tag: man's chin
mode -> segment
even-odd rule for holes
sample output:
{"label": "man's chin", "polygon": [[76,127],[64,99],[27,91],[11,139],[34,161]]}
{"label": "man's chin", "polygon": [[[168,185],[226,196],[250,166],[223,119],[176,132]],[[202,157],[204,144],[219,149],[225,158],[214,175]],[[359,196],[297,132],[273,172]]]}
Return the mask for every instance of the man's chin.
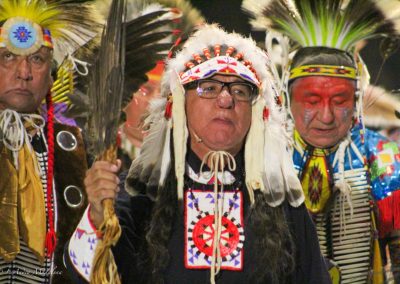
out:
{"label": "man's chin", "polygon": [[314,147],[323,149],[332,147],[339,143],[339,140],[335,139],[334,140],[329,138],[323,138],[319,139],[313,139],[306,141],[308,144]]}
{"label": "man's chin", "polygon": [[236,143],[227,143],[226,139],[225,141],[215,141],[207,143],[209,148],[213,151],[224,151],[229,153],[233,155],[235,155],[239,152],[241,147]]}
{"label": "man's chin", "polygon": [[20,113],[33,113],[37,111],[39,107],[40,106],[37,106],[32,103],[32,104],[12,106],[8,106],[8,109],[10,109]]}

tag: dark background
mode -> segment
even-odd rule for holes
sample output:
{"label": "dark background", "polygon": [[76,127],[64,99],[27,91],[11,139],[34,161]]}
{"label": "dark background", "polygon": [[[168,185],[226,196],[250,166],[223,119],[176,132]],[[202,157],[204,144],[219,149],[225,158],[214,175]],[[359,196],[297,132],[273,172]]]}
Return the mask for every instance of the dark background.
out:
{"label": "dark background", "polygon": [[[192,5],[199,10],[209,23],[216,22],[223,26],[227,31],[234,31],[242,34],[248,36],[251,30],[248,17],[241,9],[242,0],[191,0]],[[383,60],[379,50],[380,40],[371,40],[364,48],[361,52],[362,58],[368,67],[371,77],[371,82],[372,84],[381,86],[390,91],[400,89],[400,48],[391,56],[387,60],[382,67],[382,71],[379,79],[377,76],[382,64]],[[253,33],[250,34],[257,41],[264,41],[264,33]]]}

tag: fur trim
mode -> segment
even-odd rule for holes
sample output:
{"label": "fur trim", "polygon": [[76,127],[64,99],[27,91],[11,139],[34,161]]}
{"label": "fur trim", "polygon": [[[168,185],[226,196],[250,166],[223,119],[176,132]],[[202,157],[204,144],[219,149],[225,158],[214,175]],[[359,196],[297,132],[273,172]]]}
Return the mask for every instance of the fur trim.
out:
{"label": "fur trim", "polygon": [[171,78],[171,88],[173,99],[172,117],[173,121],[174,152],[175,160],[175,171],[177,179],[178,200],[183,200],[183,191],[184,181],[185,165],[186,153],[187,149],[188,131],[186,123],[185,100],[185,91],[182,86],[179,82],[178,74],[174,74],[177,76]]}

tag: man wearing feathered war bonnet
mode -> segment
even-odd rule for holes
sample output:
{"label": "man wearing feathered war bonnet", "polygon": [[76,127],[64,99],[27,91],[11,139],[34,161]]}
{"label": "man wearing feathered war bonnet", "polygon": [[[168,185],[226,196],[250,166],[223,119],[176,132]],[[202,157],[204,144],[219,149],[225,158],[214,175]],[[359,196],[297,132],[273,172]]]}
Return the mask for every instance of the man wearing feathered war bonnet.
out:
{"label": "man wearing feathered war bonnet", "polygon": [[[64,244],[73,231],[85,206],[85,193],[83,189],[83,180],[86,167],[86,162],[82,138],[78,129],[54,123],[54,107],[52,97],[53,80],[51,70],[55,60],[60,63],[82,45],[87,43],[96,34],[90,22],[89,10],[84,6],[71,3],[60,4],[55,1],[33,0],[3,0],[0,4],[0,231],[0,283],[71,283],[69,277],[65,270],[62,257]],[[39,112],[42,101],[46,98],[46,111],[43,116]]]}
{"label": "man wearing feathered war bonnet", "polygon": [[[363,101],[369,81],[368,71],[356,49],[356,44],[363,40],[379,36],[398,36],[400,32],[400,2],[389,0],[362,0],[340,1],[335,0],[301,1],[274,0],[259,6],[251,0],[246,0],[244,6],[254,12],[258,24],[288,36],[296,44],[289,48],[285,43],[289,42],[278,35],[283,50],[296,49],[292,59],[285,54],[282,91],[287,95],[288,109],[294,121],[293,135],[294,139],[293,160],[305,194],[305,202],[315,221],[322,252],[328,258],[334,260],[340,269],[342,283],[382,283],[384,279],[381,256],[378,238],[389,240],[389,248],[396,281],[400,281],[400,149],[398,144],[365,127],[363,120]],[[333,279],[340,281],[339,273],[332,273]]]}
{"label": "man wearing feathered war bonnet", "polygon": [[[113,252],[123,283],[158,283],[162,282],[171,283],[329,283],[329,278],[319,251],[315,230],[304,206],[300,184],[293,171],[290,157],[286,151],[286,141],[281,113],[275,101],[275,91],[268,69],[269,59],[251,40],[224,31],[213,25],[206,25],[198,29],[175,57],[167,62],[161,93],[163,98],[152,103],[147,121],[150,125],[149,135],[145,138],[140,156],[133,162],[125,183],[126,189],[131,195],[128,200],[116,199],[116,206],[123,233]],[[86,236],[95,237],[96,227],[103,221],[101,202],[104,198],[116,198],[118,180],[115,174],[118,167],[105,162],[97,162],[88,172],[85,182],[90,205],[76,231],[81,237],[72,237],[68,248],[71,262],[86,262],[90,267],[92,251],[96,241],[88,245]],[[85,277],[85,271],[74,265],[80,275]]]}

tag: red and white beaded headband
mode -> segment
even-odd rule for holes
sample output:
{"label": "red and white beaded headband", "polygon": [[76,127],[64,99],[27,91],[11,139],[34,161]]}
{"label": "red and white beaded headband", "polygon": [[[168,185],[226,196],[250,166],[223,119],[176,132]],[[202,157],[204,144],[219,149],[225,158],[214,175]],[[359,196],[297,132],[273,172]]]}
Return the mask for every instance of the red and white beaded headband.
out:
{"label": "red and white beaded headband", "polygon": [[185,67],[189,69],[179,74],[180,82],[182,84],[186,84],[198,80],[208,78],[216,74],[235,75],[260,87],[261,84],[255,70],[252,66],[251,62],[243,60],[243,53],[238,53],[232,57],[232,55],[236,48],[229,46],[224,55],[220,55],[221,45],[214,45],[214,53],[215,57],[212,57],[208,47],[203,49],[204,58],[197,53],[193,54],[194,61],[185,62]]}

